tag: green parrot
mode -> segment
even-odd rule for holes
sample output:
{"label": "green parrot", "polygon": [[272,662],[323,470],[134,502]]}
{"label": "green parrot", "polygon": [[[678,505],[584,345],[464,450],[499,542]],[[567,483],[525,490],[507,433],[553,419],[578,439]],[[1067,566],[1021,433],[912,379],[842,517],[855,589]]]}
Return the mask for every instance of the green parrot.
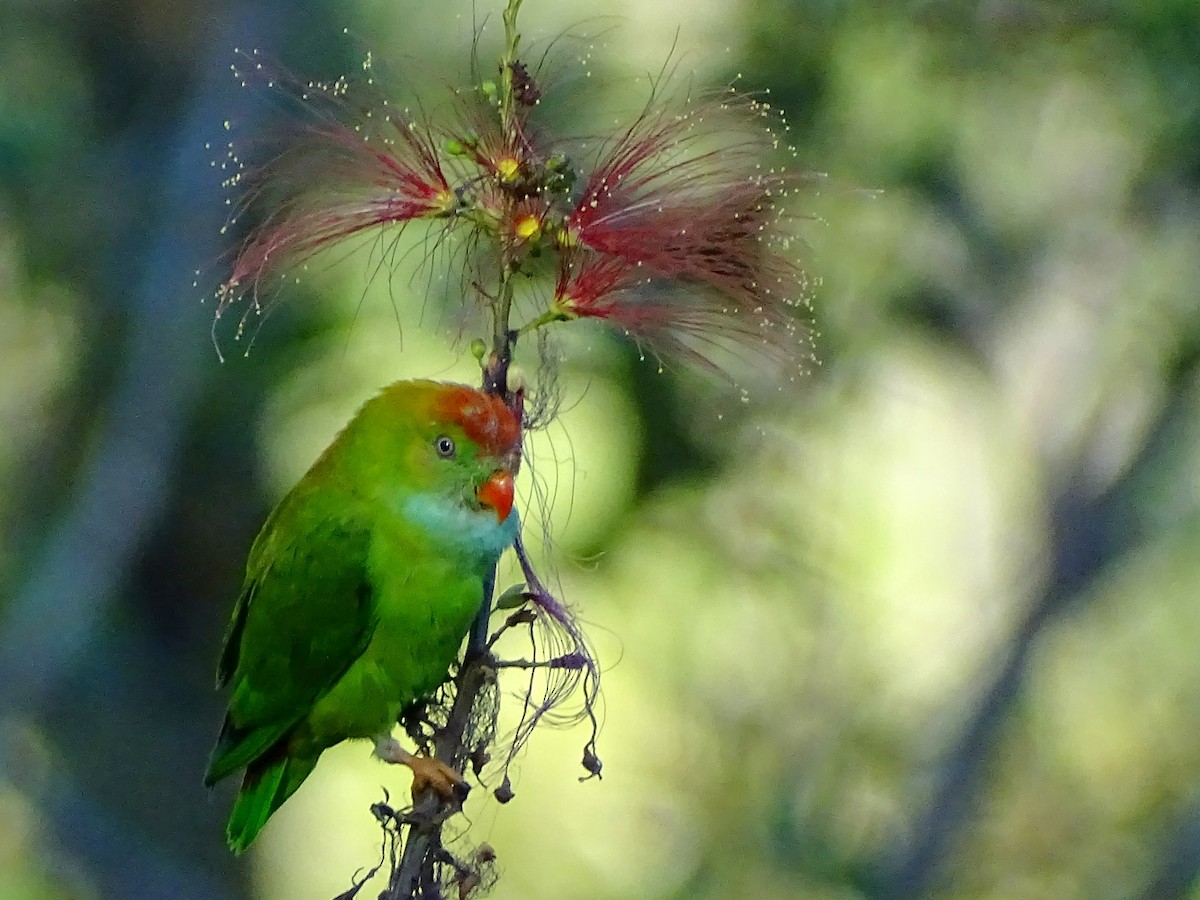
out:
{"label": "green parrot", "polygon": [[232,688],[228,708],[204,782],[210,786],[241,769],[246,770],[228,822],[227,839],[232,851],[242,853],[272,815],[309,776],[323,750],[350,738],[374,738],[378,757],[414,768],[414,790],[427,782],[444,794],[461,778],[441,763],[405,752],[390,734],[402,708],[441,686],[483,599],[484,582],[519,532],[512,483],[520,454],[521,424],[500,399],[463,385],[404,380],[386,388],[364,406],[270,515],[250,550],[244,584],[235,605],[218,666],[218,686]]}

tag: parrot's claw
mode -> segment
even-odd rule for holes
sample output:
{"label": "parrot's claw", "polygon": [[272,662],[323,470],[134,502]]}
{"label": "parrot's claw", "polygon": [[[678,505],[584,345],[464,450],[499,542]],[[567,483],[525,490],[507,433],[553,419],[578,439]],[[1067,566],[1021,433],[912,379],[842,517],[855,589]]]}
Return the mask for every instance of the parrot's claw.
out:
{"label": "parrot's claw", "polygon": [[464,802],[471,786],[453,769],[440,760],[425,756],[412,756],[410,761],[406,763],[413,772],[412,792],[414,800],[426,790],[431,789],[446,802],[452,801],[460,805]]}
{"label": "parrot's claw", "polygon": [[463,804],[471,786],[453,769],[444,762],[429,756],[419,756],[408,752],[391,736],[377,740],[375,754],[385,762],[407,766],[413,772],[412,795],[415,802],[427,790],[432,789],[443,801]]}

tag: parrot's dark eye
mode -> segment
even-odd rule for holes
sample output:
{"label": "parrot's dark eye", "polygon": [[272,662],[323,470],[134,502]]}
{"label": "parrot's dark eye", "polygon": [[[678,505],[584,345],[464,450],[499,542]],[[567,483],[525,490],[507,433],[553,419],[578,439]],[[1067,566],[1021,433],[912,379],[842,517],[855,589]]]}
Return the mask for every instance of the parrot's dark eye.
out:
{"label": "parrot's dark eye", "polygon": [[438,437],[434,442],[435,448],[439,456],[444,459],[454,459],[456,451],[455,442],[448,436],[443,435]]}

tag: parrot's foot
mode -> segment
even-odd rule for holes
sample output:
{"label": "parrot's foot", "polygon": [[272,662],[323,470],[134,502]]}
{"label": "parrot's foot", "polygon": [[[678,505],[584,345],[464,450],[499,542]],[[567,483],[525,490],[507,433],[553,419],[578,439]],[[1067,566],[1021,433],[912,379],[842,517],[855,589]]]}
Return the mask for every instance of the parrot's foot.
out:
{"label": "parrot's foot", "polygon": [[376,740],[375,755],[385,762],[407,766],[413,773],[412,794],[415,802],[427,789],[432,789],[443,801],[463,803],[471,786],[453,769],[441,761],[429,756],[419,756],[406,751],[395,738],[388,736]]}

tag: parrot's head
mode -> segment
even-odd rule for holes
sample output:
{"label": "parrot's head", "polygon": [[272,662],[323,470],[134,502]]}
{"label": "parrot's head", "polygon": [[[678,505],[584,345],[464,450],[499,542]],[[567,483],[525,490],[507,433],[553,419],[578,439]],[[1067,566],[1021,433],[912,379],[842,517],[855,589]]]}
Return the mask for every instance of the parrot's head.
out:
{"label": "parrot's head", "polygon": [[403,381],[392,384],[365,405],[347,431],[355,430],[370,459],[362,461],[373,471],[369,481],[384,501],[397,507],[410,522],[431,532],[438,539],[458,546],[474,555],[496,557],[515,540],[519,524],[514,505],[514,480],[520,457],[521,427],[514,413],[498,398],[468,386],[427,381]]}

